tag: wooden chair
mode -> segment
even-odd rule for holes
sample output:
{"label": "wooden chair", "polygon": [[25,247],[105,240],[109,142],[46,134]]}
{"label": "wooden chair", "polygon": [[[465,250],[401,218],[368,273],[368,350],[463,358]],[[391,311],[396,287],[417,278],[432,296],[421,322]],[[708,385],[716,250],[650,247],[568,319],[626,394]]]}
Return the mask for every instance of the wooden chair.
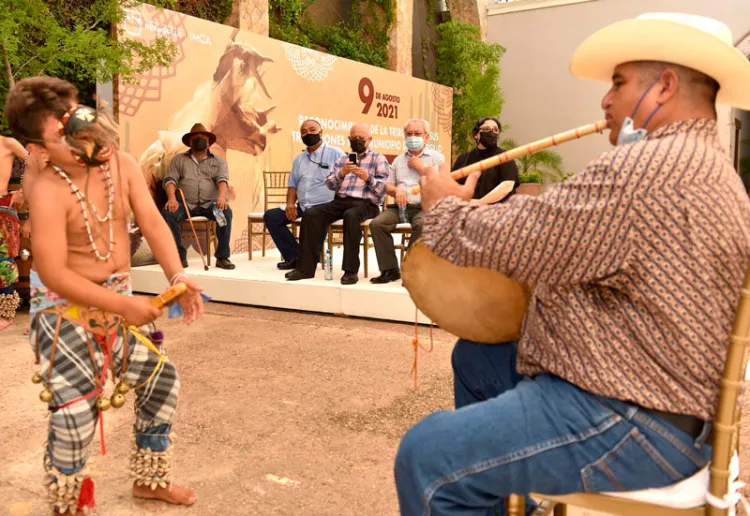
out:
{"label": "wooden chair", "polygon": [[[738,450],[740,412],[739,397],[746,371],[748,358],[748,341],[750,341],[750,270],[745,278],[731,336],[721,384],[718,408],[713,425],[713,445],[711,461],[708,466],[709,480],[708,493],[722,500],[729,490],[729,483],[735,480],[730,473],[730,463],[734,454]],[[707,504],[689,509],[681,509],[647,503],[630,498],[622,498],[618,495],[590,494],[573,494],[561,496],[550,496],[542,494],[530,494],[535,499],[559,503],[555,508],[555,516],[565,516],[567,505],[575,507],[625,516],[726,516],[730,511]],[[524,512],[525,497],[518,495],[512,495],[506,499],[507,512],[508,516],[522,516]]]}
{"label": "wooden chair", "polygon": [[[262,212],[251,212],[248,216],[248,250],[249,260],[252,260],[253,250],[253,235],[261,235],[262,241],[262,256],[265,257],[266,247],[266,238],[268,233],[264,223],[264,213],[271,208],[281,207],[285,205],[288,186],[289,175],[289,171],[263,171],[263,178],[264,200],[264,208]],[[259,223],[263,226],[260,233],[254,232],[253,224]]]}
{"label": "wooden chair", "polygon": [[[403,263],[403,257],[408,246],[408,239],[411,235],[413,229],[410,223],[401,223],[399,222],[396,227],[392,230],[391,235],[401,235],[401,243],[394,243],[394,247],[399,251],[400,256],[399,263]],[[389,195],[386,197],[383,209],[387,209],[387,206],[395,204],[395,199]]]}
{"label": "wooden chair", "polygon": [[[216,229],[216,222],[202,216],[191,217],[192,219],[197,238],[199,239],[202,250],[205,254],[207,263],[210,267],[211,261],[211,242],[217,242]],[[188,239],[194,239],[193,233],[188,220],[181,221],[180,227],[183,240]]]}
{"label": "wooden chair", "polygon": [[[292,233],[295,239],[299,240],[299,232],[301,228],[302,217],[298,217],[293,221],[291,223],[291,227]],[[321,267],[321,270],[325,270],[325,245],[321,246],[321,250],[319,262]]]}
{"label": "wooden chair", "polygon": [[[364,277],[368,279],[369,255],[369,248],[373,245],[370,241],[371,237],[370,228],[370,222],[374,219],[367,219],[361,223],[363,237],[360,245],[363,247],[364,255],[363,261]],[[396,243],[394,247],[400,251],[400,260],[403,261],[403,256],[407,247],[407,237],[411,235],[412,229],[411,224],[407,223],[399,223],[390,234],[395,235],[401,235],[401,244]],[[335,246],[343,246],[343,220],[339,219],[329,226],[328,235],[328,245],[331,250]],[[395,204],[395,199],[390,196],[386,196],[384,204],[380,208],[381,213],[386,210],[388,205]],[[339,233],[342,237],[337,240],[333,237]]]}
{"label": "wooden chair", "polygon": [[[331,224],[328,228],[327,244],[329,249],[333,250],[335,246],[343,246],[343,219],[339,219]],[[368,278],[368,269],[369,261],[368,257],[369,249],[369,224],[372,219],[367,219],[361,223],[363,235],[360,245],[364,247],[364,277]],[[340,238],[336,239],[334,235],[340,235]]]}

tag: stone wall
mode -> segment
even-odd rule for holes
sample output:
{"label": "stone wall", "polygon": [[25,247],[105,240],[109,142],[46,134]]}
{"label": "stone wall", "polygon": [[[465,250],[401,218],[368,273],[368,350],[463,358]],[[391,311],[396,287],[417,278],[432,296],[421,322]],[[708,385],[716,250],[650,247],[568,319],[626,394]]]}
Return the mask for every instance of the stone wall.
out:
{"label": "stone wall", "polygon": [[389,36],[389,69],[405,75],[412,75],[413,49],[412,35],[413,31],[414,7],[415,3],[423,0],[396,0],[396,19]]}
{"label": "stone wall", "polygon": [[269,7],[268,0],[235,0],[233,4],[232,13],[224,22],[224,24],[265,36],[269,36],[269,20],[268,13]]}
{"label": "stone wall", "polygon": [[[437,37],[434,27],[438,20],[434,13],[436,9],[428,7],[436,0],[396,0],[396,20],[390,32],[388,68],[396,72],[421,78],[427,78],[435,73],[435,56],[431,46],[427,50],[423,49],[423,38],[433,42]],[[232,13],[224,23],[231,26],[266,36],[269,35],[268,0],[235,0]],[[486,40],[486,13],[489,0],[448,0],[448,6],[453,19],[480,26],[482,31],[482,39]],[[351,0],[316,0],[305,13],[317,23],[323,25],[333,24],[347,21],[351,6]],[[427,20],[431,12],[434,20]]]}

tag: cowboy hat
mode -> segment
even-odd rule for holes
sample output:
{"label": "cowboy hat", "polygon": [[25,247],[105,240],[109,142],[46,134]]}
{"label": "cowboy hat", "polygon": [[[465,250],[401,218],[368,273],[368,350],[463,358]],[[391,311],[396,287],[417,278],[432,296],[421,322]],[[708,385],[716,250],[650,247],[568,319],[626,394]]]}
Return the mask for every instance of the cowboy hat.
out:
{"label": "cowboy hat", "polygon": [[214,144],[216,140],[216,136],[212,133],[207,130],[201,123],[197,123],[192,126],[191,131],[182,136],[182,141],[185,146],[190,146],[190,139],[192,135],[201,134],[207,136],[209,139],[209,146]]}
{"label": "cowboy hat", "polygon": [[677,13],[647,13],[637,17],[613,23],[590,36],[576,49],[570,64],[571,73],[577,77],[610,82],[615,66],[634,61],[654,61],[679,65],[698,71],[716,80],[720,86],[716,102],[750,111],[750,60],[733,46],[732,32],[726,25],[716,20],[701,16]]}

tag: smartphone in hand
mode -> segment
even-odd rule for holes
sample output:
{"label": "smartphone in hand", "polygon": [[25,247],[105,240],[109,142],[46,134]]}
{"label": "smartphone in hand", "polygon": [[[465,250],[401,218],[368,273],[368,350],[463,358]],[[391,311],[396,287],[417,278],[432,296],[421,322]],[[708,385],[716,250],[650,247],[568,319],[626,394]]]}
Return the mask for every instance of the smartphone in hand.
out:
{"label": "smartphone in hand", "polygon": [[348,153],[348,158],[349,162],[350,162],[357,166],[359,165],[358,160],[358,156],[356,152],[352,152]]}

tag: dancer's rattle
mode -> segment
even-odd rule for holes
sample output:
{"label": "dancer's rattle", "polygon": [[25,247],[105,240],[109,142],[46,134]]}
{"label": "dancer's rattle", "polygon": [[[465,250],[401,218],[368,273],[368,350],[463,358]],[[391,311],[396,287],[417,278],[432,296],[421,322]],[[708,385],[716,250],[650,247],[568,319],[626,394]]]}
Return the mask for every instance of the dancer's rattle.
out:
{"label": "dancer's rattle", "polygon": [[151,300],[151,303],[157,308],[162,309],[180,297],[187,292],[187,286],[183,283],[177,283],[168,288],[156,297]]}

